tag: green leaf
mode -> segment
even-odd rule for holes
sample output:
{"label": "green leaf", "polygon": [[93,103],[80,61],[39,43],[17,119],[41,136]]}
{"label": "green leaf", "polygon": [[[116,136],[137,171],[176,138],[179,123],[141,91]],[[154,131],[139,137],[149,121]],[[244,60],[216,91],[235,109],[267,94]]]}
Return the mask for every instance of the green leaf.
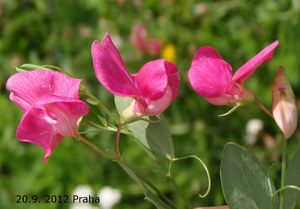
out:
{"label": "green leaf", "polygon": [[[272,200],[272,195],[275,190],[273,183],[267,175],[266,169],[259,163],[259,161],[244,148],[236,144],[230,143],[225,145],[223,153],[221,165],[221,169],[220,173],[223,190],[226,201],[231,209],[277,209],[279,204],[277,195],[276,194]],[[272,202],[274,203],[272,208]]]}
{"label": "green leaf", "polygon": [[159,209],[178,209],[169,201],[171,200],[166,199],[166,198],[154,185],[147,180],[141,176],[135,171],[126,164],[123,162],[119,161],[118,163],[129,176],[138,184],[145,190],[145,199],[147,200],[154,205]]}
{"label": "green leaf", "polygon": [[152,192],[148,190],[146,190],[145,193],[145,199],[150,202],[154,205],[159,209],[173,209],[170,207],[155,194]]}
{"label": "green leaf", "polygon": [[[128,125],[129,130],[133,133],[134,137],[138,139],[141,143],[149,149],[154,152],[170,159],[174,156],[174,146],[172,138],[166,121],[163,117],[159,120],[155,117],[150,116],[145,118],[151,121],[151,120],[155,120],[155,122],[150,122],[142,120],[137,121],[129,124]],[[131,98],[115,97],[115,103],[118,111],[120,115],[125,108],[128,107],[132,100]]]}
{"label": "green leaf", "polygon": [[136,171],[134,171],[127,165],[123,162],[119,161],[118,162],[118,163],[129,176],[138,184],[145,189],[144,184],[143,185],[142,181],[135,172]]}
{"label": "green leaf", "polygon": [[[300,187],[300,145],[290,162],[286,173],[286,185],[294,185]],[[297,202],[299,201],[300,195],[299,191],[291,190],[292,189],[288,189],[284,191],[285,203],[285,209],[290,209],[294,208]]]}

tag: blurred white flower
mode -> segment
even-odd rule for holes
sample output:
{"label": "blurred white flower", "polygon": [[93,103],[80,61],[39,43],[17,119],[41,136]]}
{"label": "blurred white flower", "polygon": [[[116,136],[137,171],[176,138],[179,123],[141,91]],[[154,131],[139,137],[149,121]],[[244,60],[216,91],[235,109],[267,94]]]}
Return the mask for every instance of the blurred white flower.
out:
{"label": "blurred white flower", "polygon": [[94,205],[88,204],[84,204],[81,203],[77,204],[72,204],[70,207],[70,209],[99,209],[99,208],[92,206]]}
{"label": "blurred white flower", "polygon": [[248,121],[246,127],[246,134],[245,139],[246,143],[250,144],[254,144],[256,142],[257,138],[257,137],[259,133],[263,128],[263,122],[259,119],[252,119]]}
{"label": "blurred white flower", "polygon": [[114,205],[121,201],[121,191],[117,189],[111,188],[113,187],[105,186],[107,187],[103,187],[100,191],[99,189],[98,195],[100,198],[100,207],[103,209],[112,209]]}
{"label": "blurred white flower", "polygon": [[76,187],[73,192],[73,196],[75,195],[83,197],[86,197],[90,195],[92,196],[93,194],[93,192],[90,186],[88,185],[80,185]]}
{"label": "blurred white flower", "polygon": [[[73,192],[72,197],[76,195],[77,196],[82,197],[86,197],[93,196],[93,192],[90,186],[88,185],[80,185],[76,187]],[[70,207],[70,209],[98,209],[98,207],[96,207],[89,203],[78,202],[74,202]]]}

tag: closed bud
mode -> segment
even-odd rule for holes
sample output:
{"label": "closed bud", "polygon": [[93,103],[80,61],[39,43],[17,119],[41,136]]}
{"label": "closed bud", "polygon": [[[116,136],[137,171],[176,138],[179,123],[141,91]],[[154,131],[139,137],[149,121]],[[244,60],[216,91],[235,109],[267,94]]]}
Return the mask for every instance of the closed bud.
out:
{"label": "closed bud", "polygon": [[274,80],[272,93],[273,99],[272,110],[274,119],[281,130],[287,139],[293,134],[297,126],[297,109],[295,101],[295,97],[291,86],[285,74],[283,67],[279,67]]}

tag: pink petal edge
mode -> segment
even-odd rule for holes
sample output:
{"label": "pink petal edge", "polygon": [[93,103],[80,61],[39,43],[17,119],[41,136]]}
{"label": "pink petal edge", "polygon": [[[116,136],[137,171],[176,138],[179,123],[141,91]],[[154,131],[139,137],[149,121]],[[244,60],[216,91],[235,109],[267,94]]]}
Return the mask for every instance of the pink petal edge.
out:
{"label": "pink petal edge", "polygon": [[41,107],[32,107],[25,112],[17,129],[17,137],[20,141],[32,143],[38,145],[44,149],[45,153],[44,157],[44,161],[47,161],[48,158],[63,138],[64,137],[58,134],[55,126],[57,121],[50,117],[45,109]]}
{"label": "pink petal edge", "polygon": [[92,57],[94,68],[95,73],[99,81],[107,90],[116,95],[121,96],[133,96],[140,95],[134,84],[134,80],[126,68],[124,63],[118,50],[113,43],[109,35],[106,34],[101,43],[94,41],[91,48]]}
{"label": "pink petal edge", "polygon": [[266,47],[257,54],[243,65],[237,70],[233,77],[233,81],[240,83],[243,83],[263,62],[271,60],[275,49],[278,47],[279,43],[279,41],[277,40],[275,41]]}
{"label": "pink petal edge", "polygon": [[58,72],[47,70],[32,70],[34,71],[23,72],[17,73],[13,75],[7,80],[6,87],[11,93],[10,99],[17,103],[24,110],[37,103],[40,98],[49,96],[54,95],[64,97],[68,97],[78,99],[79,95],[78,93],[81,80],[72,78],[68,76]]}

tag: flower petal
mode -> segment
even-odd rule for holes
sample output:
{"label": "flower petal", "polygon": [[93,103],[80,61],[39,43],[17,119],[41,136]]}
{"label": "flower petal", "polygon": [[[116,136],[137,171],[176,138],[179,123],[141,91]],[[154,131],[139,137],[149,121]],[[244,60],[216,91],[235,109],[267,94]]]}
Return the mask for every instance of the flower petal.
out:
{"label": "flower petal", "polygon": [[213,48],[208,46],[204,46],[200,48],[199,48],[195,54],[193,58],[193,60],[196,60],[204,58],[212,58],[221,59],[223,60],[222,56]]}
{"label": "flower petal", "polygon": [[170,87],[168,86],[166,91],[164,95],[164,96],[157,100],[152,100],[152,101],[148,103],[145,113],[148,115],[157,115],[161,113],[167,109],[167,108],[170,104],[172,100],[172,91]]}
{"label": "flower petal", "polygon": [[31,104],[27,102],[21,98],[17,96],[12,92],[9,97],[10,97],[10,100],[19,105],[23,111],[26,111],[29,107],[30,109]]}
{"label": "flower petal", "polygon": [[172,100],[173,100],[177,97],[179,89],[180,84],[180,80],[179,73],[177,69],[175,64],[171,63],[172,62],[165,61],[165,65],[166,71],[168,78],[168,85],[171,89],[172,93]]}
{"label": "flower petal", "polygon": [[188,75],[191,84],[194,90],[203,97],[210,98],[218,97],[222,95],[226,89],[226,88],[232,81],[232,70],[230,65],[225,61],[221,57],[213,48],[207,47],[201,47],[196,53],[193,59]]}
{"label": "flower petal", "polygon": [[165,63],[166,61],[162,59],[157,60],[151,61],[145,64],[136,75],[135,78],[136,84],[144,98],[148,99],[149,100],[156,100],[164,96],[165,93],[167,88],[168,82],[168,77]]}
{"label": "flower petal", "polygon": [[63,136],[74,136],[74,138],[77,134],[78,129],[78,125],[77,123],[81,117],[85,116],[89,111],[88,105],[82,101],[80,100],[72,100],[74,101],[68,100],[60,100],[62,101],[58,101],[47,104],[44,105],[51,116],[57,120],[56,127],[58,133]]}
{"label": "flower petal", "polygon": [[248,61],[242,66],[238,69],[236,73],[234,74],[233,79],[235,82],[242,83],[260,66],[263,62],[271,60],[275,49],[276,49],[279,44],[279,43],[278,39],[271,44],[266,47],[262,50],[256,55]]}
{"label": "flower petal", "polygon": [[26,111],[21,121],[17,130],[17,138],[22,141],[31,143],[36,144],[43,148],[45,152],[44,160],[47,160],[55,148],[61,141],[63,137],[57,133],[56,126],[57,121],[51,117],[50,117],[45,108],[39,107],[32,107]]}
{"label": "flower petal", "polygon": [[134,80],[127,70],[123,61],[117,49],[114,45],[109,35],[106,35],[101,43],[97,41],[93,41],[91,52],[92,50],[92,56],[94,68],[95,73],[99,81],[107,90],[116,95],[121,96],[131,96],[140,95],[134,84]]}
{"label": "flower petal", "polygon": [[26,109],[31,105],[38,103],[39,99],[52,95],[67,97],[78,99],[79,97],[78,93],[79,87],[81,80],[72,78],[68,76],[58,72],[47,70],[34,70],[27,72],[22,72],[15,74],[9,78],[6,84],[6,88],[11,92],[11,99],[19,105],[24,109]]}

